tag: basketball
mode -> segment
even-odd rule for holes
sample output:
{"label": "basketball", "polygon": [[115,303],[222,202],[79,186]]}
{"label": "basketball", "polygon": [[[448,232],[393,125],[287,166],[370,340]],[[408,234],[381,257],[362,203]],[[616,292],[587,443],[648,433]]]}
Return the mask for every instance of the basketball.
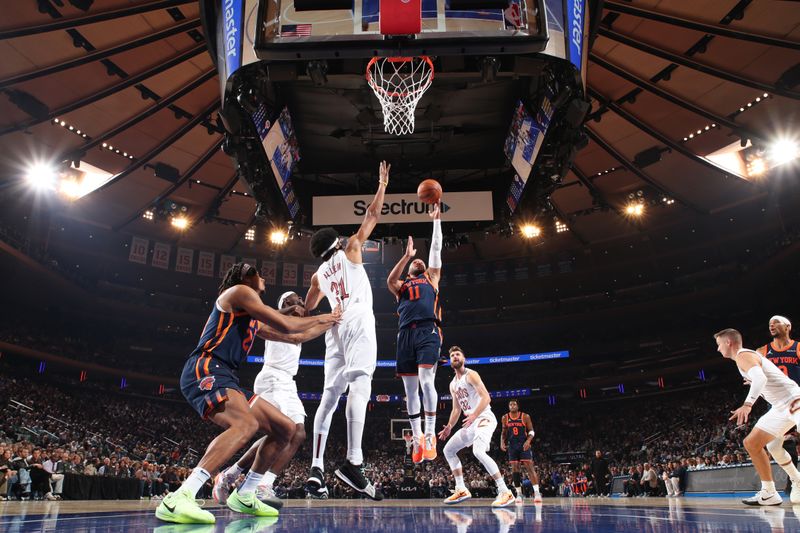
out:
{"label": "basketball", "polygon": [[437,203],[441,200],[442,192],[442,188],[439,182],[433,179],[426,179],[419,184],[417,191],[417,195],[422,202],[429,204],[433,204]]}

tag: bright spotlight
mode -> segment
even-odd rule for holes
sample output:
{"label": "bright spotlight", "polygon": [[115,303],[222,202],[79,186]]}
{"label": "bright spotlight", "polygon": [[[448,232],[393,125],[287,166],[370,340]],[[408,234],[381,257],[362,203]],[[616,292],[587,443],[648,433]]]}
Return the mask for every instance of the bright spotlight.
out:
{"label": "bright spotlight", "polygon": [[180,230],[186,230],[189,226],[189,221],[186,217],[180,216],[175,216],[177,217],[172,217],[171,222],[172,226]]}
{"label": "bright spotlight", "polygon": [[246,231],[245,236],[245,240],[250,241],[254,241],[255,239],[255,227],[251,227]]}
{"label": "bright spotlight", "polygon": [[32,188],[43,191],[46,190],[54,190],[56,186],[57,177],[57,172],[55,168],[47,164],[38,163],[29,167],[26,172],[25,177],[26,180]]}
{"label": "bright spotlight", "polygon": [[774,166],[775,166],[787,163],[799,157],[800,155],[800,144],[794,139],[783,138],[775,141],[769,148],[769,157]]}
{"label": "bright spotlight", "polygon": [[525,224],[521,226],[520,230],[524,238],[531,239],[540,236],[541,232],[541,228],[535,225],[531,224]]}
{"label": "bright spotlight", "polygon": [[286,232],[277,228],[270,233],[270,242],[274,245],[281,246],[285,244],[288,240],[288,236]]}
{"label": "bright spotlight", "polygon": [[81,186],[77,181],[73,180],[62,180],[60,184],[59,191],[63,196],[70,200],[75,200],[81,197],[83,194]]}
{"label": "bright spotlight", "polygon": [[625,209],[625,213],[630,216],[636,217],[640,217],[644,214],[645,208],[644,204],[639,202],[632,202],[627,205]]}

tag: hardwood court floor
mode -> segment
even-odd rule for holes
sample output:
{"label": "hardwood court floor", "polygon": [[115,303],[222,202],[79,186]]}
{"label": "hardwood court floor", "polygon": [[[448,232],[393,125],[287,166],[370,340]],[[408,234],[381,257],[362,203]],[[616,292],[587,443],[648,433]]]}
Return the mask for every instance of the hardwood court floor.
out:
{"label": "hardwood court floor", "polygon": [[738,498],[624,499],[546,499],[542,505],[527,504],[492,510],[489,500],[472,500],[450,508],[434,500],[389,500],[381,503],[351,500],[305,501],[291,499],[277,519],[246,517],[216,505],[205,506],[218,518],[215,525],[175,525],[158,522],[153,513],[158,502],[135,501],[1,502],[0,507],[0,532],[32,532],[69,531],[90,533],[155,531],[159,533],[317,532],[336,533],[400,532],[499,533],[532,532],[572,533],[585,531],[627,533],[750,532],[783,532],[800,531],[800,506],[791,506],[787,499],[781,507],[749,508],[740,503]]}

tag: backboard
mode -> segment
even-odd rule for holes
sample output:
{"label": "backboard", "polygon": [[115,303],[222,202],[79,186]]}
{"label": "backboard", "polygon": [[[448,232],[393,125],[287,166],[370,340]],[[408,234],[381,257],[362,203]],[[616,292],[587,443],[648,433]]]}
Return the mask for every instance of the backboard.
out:
{"label": "backboard", "polygon": [[258,32],[255,42],[256,53],[261,60],[285,60],[383,56],[401,53],[403,55],[463,55],[483,53],[532,53],[544,51],[547,43],[547,29],[544,0],[512,0],[507,9],[461,10],[449,9],[447,0],[422,0],[421,13],[421,33],[411,36],[383,36],[380,30],[380,0],[354,0],[352,10],[297,11],[292,0],[268,0],[260,2]]}

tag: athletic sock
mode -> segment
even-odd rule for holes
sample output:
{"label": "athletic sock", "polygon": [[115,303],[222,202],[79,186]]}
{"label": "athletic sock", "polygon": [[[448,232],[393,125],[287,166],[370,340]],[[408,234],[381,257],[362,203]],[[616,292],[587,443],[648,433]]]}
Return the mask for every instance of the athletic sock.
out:
{"label": "athletic sock", "polygon": [[425,435],[435,435],[436,423],[436,414],[430,415],[426,413],[425,418]]}
{"label": "athletic sock", "polygon": [[539,494],[539,485],[534,483],[533,488],[535,494]]}
{"label": "athletic sock", "polygon": [[195,496],[200,489],[211,477],[209,472],[202,468],[196,467],[182,485],[180,490],[185,490],[191,492],[192,496]]}
{"label": "athletic sock", "polygon": [[800,472],[796,467],[793,462],[790,462],[786,465],[781,465],[781,468],[786,472],[788,476],[792,481],[793,484],[800,484]]}
{"label": "athletic sock", "polygon": [[243,495],[249,494],[254,492],[260,483],[264,476],[263,474],[259,474],[251,470],[246,477],[242,485],[239,489],[238,494]]}
{"label": "athletic sock", "polygon": [[418,440],[422,435],[422,424],[421,420],[420,413],[413,415],[409,415],[409,420],[411,425],[413,437]]}
{"label": "athletic sock", "polygon": [[761,482],[762,486],[762,490],[769,493],[775,493],[776,491],[775,485],[774,481],[763,481]]}
{"label": "athletic sock", "polygon": [[455,481],[455,488],[458,489],[462,489],[466,490],[466,487],[464,483],[464,479],[463,474],[461,475],[454,475]]}
{"label": "athletic sock", "polygon": [[347,459],[352,465],[360,466],[363,462],[363,455],[361,446],[365,422],[362,420],[347,420],[347,440],[348,444],[347,455]]}
{"label": "athletic sock", "polygon": [[313,439],[313,453],[312,466],[320,469],[324,471],[324,452],[328,436],[327,433],[315,433]]}
{"label": "athletic sock", "polygon": [[268,486],[266,487],[272,488],[276,479],[277,475],[274,473],[270,471],[268,471],[264,476],[262,484]]}
{"label": "athletic sock", "polygon": [[500,478],[495,479],[495,482],[498,490],[498,494],[505,492],[509,490],[502,476],[498,477]]}
{"label": "athletic sock", "polygon": [[235,479],[245,470],[239,467],[238,463],[234,463],[234,464],[223,472],[223,476]]}

